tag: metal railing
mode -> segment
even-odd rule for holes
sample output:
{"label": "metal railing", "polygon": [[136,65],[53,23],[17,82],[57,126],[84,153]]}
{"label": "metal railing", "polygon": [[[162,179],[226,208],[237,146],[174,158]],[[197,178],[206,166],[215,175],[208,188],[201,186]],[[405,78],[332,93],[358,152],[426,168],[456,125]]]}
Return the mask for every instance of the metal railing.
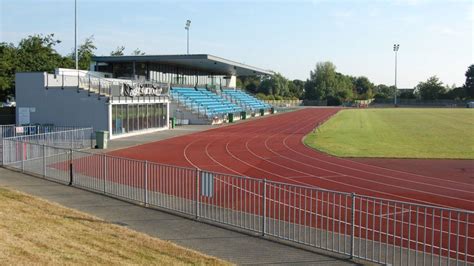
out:
{"label": "metal railing", "polygon": [[12,138],[22,141],[34,141],[37,143],[56,146],[62,143],[61,147],[66,147],[78,149],[84,148],[80,144],[86,144],[86,139],[92,136],[87,136],[86,131],[92,131],[92,129],[88,129],[72,126],[37,125],[26,125],[22,126],[12,125],[0,125],[0,163],[3,159],[3,139]]}
{"label": "metal railing", "polygon": [[54,147],[11,139],[4,139],[4,154],[8,154],[10,159],[3,162],[4,166],[41,176],[48,179],[151,207],[164,209],[183,214],[192,218],[230,226],[272,238],[326,250],[351,257],[380,263],[396,265],[466,265],[474,263],[474,212],[391,200],[271,181],[162,164]]}
{"label": "metal railing", "polygon": [[96,94],[100,100],[101,97],[106,97],[111,99],[115,98],[119,101],[128,101],[128,99],[133,99],[133,97],[124,94],[125,86],[129,86],[131,88],[139,87],[147,85],[160,86],[161,94],[152,96],[151,95],[143,96],[138,96],[146,99],[161,100],[168,97],[169,89],[169,84],[160,83],[150,80],[131,80],[111,78],[107,78],[89,73],[83,73],[78,70],[77,75],[67,74],[50,74],[46,73],[45,80],[45,88],[48,89],[52,87],[59,87],[63,89],[66,87],[71,87],[88,92],[89,96]]}
{"label": "metal railing", "polygon": [[[76,149],[90,148],[93,134],[93,128],[73,128],[69,129],[59,130],[58,131],[43,133],[27,135],[21,135],[2,139],[5,140],[10,140],[18,142],[25,142],[30,143],[41,144],[49,146]],[[5,145],[5,142],[2,144]]]}

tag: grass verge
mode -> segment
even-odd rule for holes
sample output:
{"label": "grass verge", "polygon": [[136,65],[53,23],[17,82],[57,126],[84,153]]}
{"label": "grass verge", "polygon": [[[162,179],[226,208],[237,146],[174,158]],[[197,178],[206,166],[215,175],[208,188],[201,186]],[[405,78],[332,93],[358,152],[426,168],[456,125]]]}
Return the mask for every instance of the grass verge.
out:
{"label": "grass verge", "polygon": [[178,246],[120,226],[112,224],[92,216],[25,194],[0,187],[0,265],[77,264],[85,265],[89,264],[126,265],[134,264],[157,265],[229,265],[225,262]]}
{"label": "grass verge", "polygon": [[307,135],[304,140],[305,144],[309,146],[332,155],[343,157],[375,157],[398,158],[474,159],[474,109],[420,109],[410,109],[352,109],[340,111],[331,119],[313,132]]}

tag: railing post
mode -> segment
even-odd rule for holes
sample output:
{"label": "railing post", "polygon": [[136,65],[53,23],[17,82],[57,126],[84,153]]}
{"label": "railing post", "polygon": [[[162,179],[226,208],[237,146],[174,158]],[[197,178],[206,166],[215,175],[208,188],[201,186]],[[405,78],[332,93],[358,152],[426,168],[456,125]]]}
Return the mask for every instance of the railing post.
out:
{"label": "railing post", "polygon": [[93,141],[93,135],[94,133],[92,129],[91,128],[90,139],[90,145],[92,150],[94,148]]}
{"label": "railing post", "polygon": [[355,247],[354,246],[355,240],[354,236],[355,230],[355,193],[351,193],[351,222],[350,241],[350,258],[353,259],[354,257],[354,251]]}
{"label": "railing post", "polygon": [[196,196],[195,201],[195,219],[198,219],[200,215],[199,210],[200,201],[199,203],[200,196],[199,183],[201,174],[201,170],[200,169],[196,169],[196,173],[195,188],[195,192]]}
{"label": "railing post", "polygon": [[263,209],[262,216],[262,236],[265,236],[266,230],[266,179],[263,179],[262,183],[263,185],[262,203],[262,211]]}
{"label": "railing post", "polygon": [[99,81],[98,88],[98,96],[100,99],[101,89],[101,80],[99,77],[98,81],[99,79],[98,83]]}
{"label": "railing post", "polygon": [[74,150],[70,149],[69,158],[70,156],[69,161],[69,165],[70,175],[69,184],[67,185],[72,186],[73,182],[73,151]]}
{"label": "railing post", "polygon": [[43,161],[42,159],[43,163],[43,178],[47,177],[46,176],[46,145],[43,144],[42,146],[43,150],[43,155],[42,153]]}
{"label": "railing post", "polygon": [[103,157],[103,191],[105,195],[106,193],[106,187],[107,171],[107,160],[106,162],[107,155],[104,154]]}
{"label": "railing post", "polygon": [[24,166],[25,150],[25,143],[21,142],[20,141],[21,147],[21,171],[24,172]]}
{"label": "railing post", "polygon": [[148,170],[148,161],[145,160],[144,163],[144,202],[145,206],[148,206],[148,173],[147,168]]}
{"label": "railing post", "polygon": [[89,97],[91,92],[91,88],[90,75],[89,77],[89,86],[88,91],[88,95]]}

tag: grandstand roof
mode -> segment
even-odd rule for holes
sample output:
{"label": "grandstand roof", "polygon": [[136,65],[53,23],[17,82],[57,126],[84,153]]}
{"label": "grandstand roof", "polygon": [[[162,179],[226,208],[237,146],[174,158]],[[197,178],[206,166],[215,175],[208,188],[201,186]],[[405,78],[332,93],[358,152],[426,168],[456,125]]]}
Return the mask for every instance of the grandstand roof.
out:
{"label": "grandstand roof", "polygon": [[156,63],[186,67],[208,72],[211,74],[220,75],[252,76],[257,75],[272,75],[271,71],[262,69],[219,57],[207,54],[192,54],[188,55],[144,55],[122,56],[96,56],[92,58],[92,61],[99,62],[113,63],[126,62],[141,62]]}

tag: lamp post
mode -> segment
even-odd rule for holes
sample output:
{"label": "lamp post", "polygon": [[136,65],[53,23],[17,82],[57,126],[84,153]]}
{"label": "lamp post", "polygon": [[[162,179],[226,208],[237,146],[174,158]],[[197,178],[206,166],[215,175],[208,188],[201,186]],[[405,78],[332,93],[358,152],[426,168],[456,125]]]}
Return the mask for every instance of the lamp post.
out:
{"label": "lamp post", "polygon": [[400,44],[394,44],[393,49],[393,50],[395,54],[395,88],[394,103],[395,107],[397,104],[397,91],[398,93],[397,84],[397,56]]}
{"label": "lamp post", "polygon": [[75,43],[75,66],[77,71],[78,69],[78,57],[77,40],[77,0],[74,1],[75,7],[75,18],[74,23],[75,31],[74,29],[75,35],[74,39]]}
{"label": "lamp post", "polygon": [[187,54],[189,54],[189,31],[191,23],[191,20],[187,20],[186,23],[185,28],[187,32]]}

